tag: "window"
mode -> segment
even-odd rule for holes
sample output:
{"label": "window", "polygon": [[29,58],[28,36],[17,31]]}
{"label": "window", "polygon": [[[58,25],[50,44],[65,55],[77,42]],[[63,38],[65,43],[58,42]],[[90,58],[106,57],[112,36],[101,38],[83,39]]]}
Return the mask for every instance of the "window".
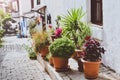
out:
{"label": "window", "polygon": [[40,0],[37,0],[37,5],[41,4],[40,3]]}
{"label": "window", "polygon": [[19,1],[18,0],[14,0],[12,3],[12,11],[14,12],[18,12],[19,10]]}
{"label": "window", "polygon": [[91,22],[95,24],[102,25],[103,23],[103,19],[102,16],[103,18],[102,13],[102,0],[91,0]]}
{"label": "window", "polygon": [[34,0],[31,0],[31,8],[34,8]]}

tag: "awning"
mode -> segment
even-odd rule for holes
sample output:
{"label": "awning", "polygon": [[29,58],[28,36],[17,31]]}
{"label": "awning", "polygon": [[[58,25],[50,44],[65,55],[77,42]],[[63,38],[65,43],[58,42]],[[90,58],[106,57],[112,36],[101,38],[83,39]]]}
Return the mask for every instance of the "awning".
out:
{"label": "awning", "polygon": [[46,6],[45,4],[40,4],[42,5],[38,5],[31,10],[34,11],[36,12],[47,7]]}

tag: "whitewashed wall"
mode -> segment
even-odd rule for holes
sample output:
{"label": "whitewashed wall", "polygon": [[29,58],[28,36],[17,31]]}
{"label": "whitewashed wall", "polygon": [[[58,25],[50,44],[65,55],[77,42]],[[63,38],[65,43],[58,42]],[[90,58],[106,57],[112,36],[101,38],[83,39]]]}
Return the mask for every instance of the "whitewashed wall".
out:
{"label": "whitewashed wall", "polygon": [[[56,26],[55,19],[56,19],[58,15],[62,15],[66,13],[68,9],[69,10],[71,8],[78,8],[83,7],[84,12],[87,12],[87,7],[86,9],[87,3],[86,5],[86,0],[44,0],[44,4],[48,5],[47,6],[47,13],[50,13],[52,18],[52,25],[55,26]],[[85,20],[87,19],[85,18],[84,18]]]}
{"label": "whitewashed wall", "polygon": [[22,14],[26,12],[29,12],[31,9],[31,0],[19,0],[20,11],[21,13]]}
{"label": "whitewashed wall", "polygon": [[[119,59],[120,55],[120,38],[119,40],[120,36],[120,19],[119,21],[120,17],[120,0],[103,0],[103,26],[100,26],[92,24],[91,27],[93,31],[93,36],[94,36],[102,40],[103,40],[104,48],[105,46],[106,52],[104,56],[103,54],[103,63],[107,66],[108,66],[113,69],[118,73],[120,73],[120,57]],[[83,11],[87,12],[86,13],[86,17],[83,19],[85,20],[89,22],[90,22],[90,0],[44,0],[44,2],[47,6],[47,13],[50,13],[52,18],[52,22],[55,27],[55,20],[57,15],[65,14],[66,13],[68,9],[73,8],[78,8],[82,6],[83,7]],[[101,28],[99,27],[103,27],[103,29]]]}
{"label": "whitewashed wall", "polygon": [[47,6],[47,8],[46,13],[49,14],[50,12],[51,16],[52,22],[53,27],[56,27],[56,25],[55,21],[57,17],[57,15],[60,15],[64,13],[63,8],[63,0],[45,0],[44,2]]}
{"label": "whitewashed wall", "polygon": [[113,0],[115,1],[111,0],[103,0],[103,24],[104,36],[103,34],[104,38],[104,44],[106,49],[106,53],[104,57],[104,65],[105,63],[108,67],[109,66],[117,72],[120,73],[120,19],[119,21],[120,17],[120,10],[119,12],[120,8],[120,0]]}

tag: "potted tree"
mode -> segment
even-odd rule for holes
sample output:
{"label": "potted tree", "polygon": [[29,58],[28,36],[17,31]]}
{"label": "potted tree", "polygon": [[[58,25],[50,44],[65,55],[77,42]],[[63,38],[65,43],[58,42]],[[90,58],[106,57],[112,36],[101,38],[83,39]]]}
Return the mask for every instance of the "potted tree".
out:
{"label": "potted tree", "polygon": [[81,19],[84,17],[85,13],[83,13],[82,8],[77,8],[79,9],[71,9],[70,12],[69,10],[67,14],[62,16],[61,18],[63,19],[61,19],[63,26],[63,30],[62,35],[65,36],[74,41],[75,44],[77,49],[81,49],[80,48],[85,40],[83,39],[87,36],[90,36],[91,34],[91,30],[88,24],[82,21]]}
{"label": "potted tree", "polygon": [[50,44],[49,50],[52,56],[54,66],[56,71],[67,71],[69,69],[68,64],[68,58],[71,57],[72,54],[74,53],[75,47],[74,43],[69,39],[65,37],[61,38],[56,39],[51,45]]}
{"label": "potted tree", "polygon": [[83,18],[85,14],[82,10],[82,8],[77,8],[79,9],[72,9],[69,11],[68,12],[65,16],[64,14],[61,18],[63,19],[61,19],[63,27],[62,35],[67,37],[72,40],[73,40],[76,46],[76,48],[75,53],[71,56],[75,59],[77,59],[79,67],[78,66],[79,71],[83,71],[82,62],[81,64],[81,59],[78,60],[78,58],[77,54],[79,53],[80,55],[81,51],[81,48],[83,44],[85,41],[85,37],[87,36],[91,36],[91,30],[88,24],[82,21],[82,17]]}
{"label": "potted tree", "polygon": [[39,31],[41,32],[37,32],[33,37],[34,43],[35,48],[34,46],[35,50],[35,52],[38,52],[42,54],[40,55],[44,58],[47,54],[49,52],[48,47],[50,43],[49,44],[48,34],[44,31]]}
{"label": "potted tree", "polygon": [[87,78],[92,79],[97,78],[99,70],[99,68],[101,61],[102,55],[101,57],[102,53],[106,52],[105,51],[103,47],[101,47],[100,42],[96,39],[91,37],[87,37],[89,38],[86,38],[86,41],[84,45],[84,56],[83,57],[85,58],[82,58],[83,66],[86,79]]}

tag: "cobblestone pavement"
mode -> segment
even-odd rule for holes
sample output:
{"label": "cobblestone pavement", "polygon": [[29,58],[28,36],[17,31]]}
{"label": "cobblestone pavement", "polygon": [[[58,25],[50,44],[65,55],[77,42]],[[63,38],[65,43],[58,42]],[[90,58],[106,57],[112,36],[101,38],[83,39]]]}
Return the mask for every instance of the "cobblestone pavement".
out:
{"label": "cobblestone pavement", "polygon": [[38,62],[39,61],[34,60],[30,60],[28,57],[27,53],[23,47],[22,48],[22,44],[29,44],[26,38],[21,39],[17,39],[14,35],[13,37],[6,37],[4,38],[5,42],[4,46],[1,48],[0,49],[0,80],[51,80],[49,76],[40,65]]}

